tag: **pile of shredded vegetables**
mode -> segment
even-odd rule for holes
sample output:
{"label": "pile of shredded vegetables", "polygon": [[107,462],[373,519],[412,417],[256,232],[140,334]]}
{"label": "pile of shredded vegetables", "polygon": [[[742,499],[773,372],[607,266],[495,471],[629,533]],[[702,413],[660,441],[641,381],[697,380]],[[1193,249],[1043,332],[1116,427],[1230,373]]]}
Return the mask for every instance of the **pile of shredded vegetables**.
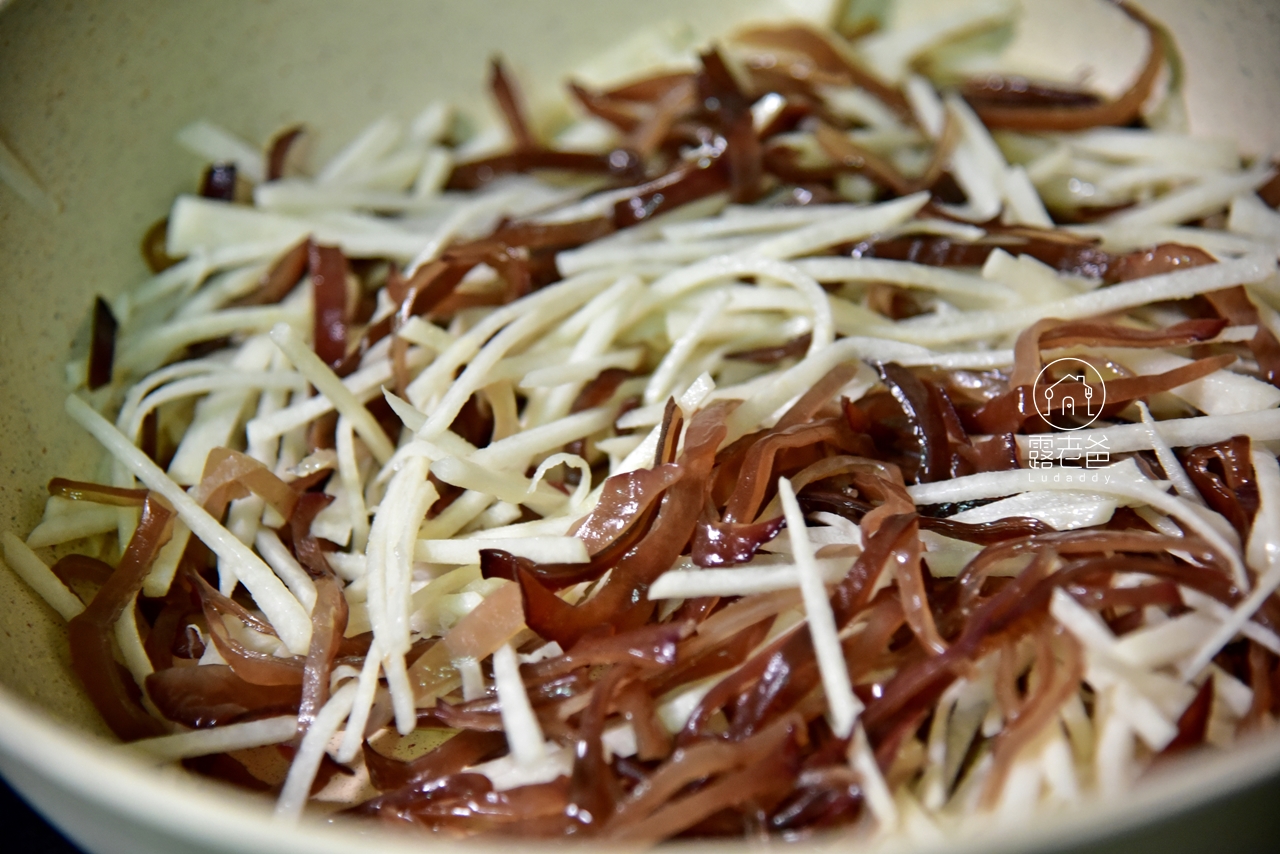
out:
{"label": "pile of shredded vegetables", "polygon": [[[108,726],[138,754],[276,796],[280,815],[342,811],[450,835],[576,836],[647,843],[685,836],[801,837],[835,828],[927,838],[1127,789],[1169,756],[1204,743],[1218,749],[1271,722],[1280,706],[1280,277],[1280,186],[1269,162],[1243,162],[1231,144],[1186,136],[1156,85],[1173,44],[1135,8],[1116,7],[1146,31],[1147,54],[1128,90],[1115,98],[1008,77],[964,77],[943,53],[959,36],[1006,22],[986,6],[968,16],[825,32],[803,23],[741,29],[675,70],[644,71],[614,88],[571,86],[580,117],[553,141],[533,130],[512,77],[495,61],[490,82],[506,127],[455,145],[451,111],[436,104],[409,125],[383,118],[310,176],[298,171],[300,128],[280,133],[264,154],[207,122],[185,128],[179,141],[214,163],[143,242],[155,277],[94,311],[92,352],[66,409],[109,453],[95,479],[52,481],[44,519],[25,541],[5,535],[5,560],[68,621],[73,666]],[[1032,405],[1038,374],[1059,357],[1086,359],[1105,381],[1061,386],[1081,406],[1106,393],[1098,419],[1078,430],[1054,429]]]}

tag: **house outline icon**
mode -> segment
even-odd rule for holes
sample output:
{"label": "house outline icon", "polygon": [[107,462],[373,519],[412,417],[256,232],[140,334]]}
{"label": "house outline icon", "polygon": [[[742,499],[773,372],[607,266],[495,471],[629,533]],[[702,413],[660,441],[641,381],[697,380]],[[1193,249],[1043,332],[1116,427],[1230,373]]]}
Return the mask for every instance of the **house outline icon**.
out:
{"label": "house outline icon", "polygon": [[[1062,357],[1043,365],[1030,389],[1034,410],[1049,426],[1057,430],[1070,431],[1080,430],[1094,423],[1101,415],[1107,400],[1106,385],[1101,373],[1094,365],[1079,357]],[[1060,415],[1076,416],[1081,423],[1072,424],[1058,423],[1054,420],[1053,405],[1057,386],[1070,381],[1081,382],[1084,386],[1085,397],[1084,412],[1079,411],[1075,395],[1062,397]],[[1066,375],[1050,384],[1051,371],[1055,365],[1068,371]],[[1086,382],[1091,373],[1097,376],[1097,381],[1094,385]],[[1095,406],[1094,397],[1098,398]]]}
{"label": "house outline icon", "polygon": [[[1083,371],[1079,374],[1069,373],[1045,388],[1043,392],[1046,403],[1046,411],[1043,416],[1047,419],[1053,415],[1052,411],[1054,391],[1058,385],[1071,380],[1081,383],[1084,387],[1086,402],[1086,416],[1095,417],[1091,407],[1093,393],[1093,389],[1087,382],[1087,375]],[[1065,397],[1062,403],[1062,415],[1075,414],[1075,397]]]}

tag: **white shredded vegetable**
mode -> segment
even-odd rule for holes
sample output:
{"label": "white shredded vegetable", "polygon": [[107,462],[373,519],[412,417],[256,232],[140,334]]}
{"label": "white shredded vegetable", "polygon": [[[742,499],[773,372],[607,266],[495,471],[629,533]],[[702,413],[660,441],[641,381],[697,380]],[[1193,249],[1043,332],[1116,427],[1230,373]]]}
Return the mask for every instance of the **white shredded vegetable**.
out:
{"label": "white shredded vegetable", "polygon": [[297,729],[297,721],[295,716],[283,716],[180,733],[135,741],[122,749],[156,761],[167,762],[182,759],[282,743],[293,737]]}

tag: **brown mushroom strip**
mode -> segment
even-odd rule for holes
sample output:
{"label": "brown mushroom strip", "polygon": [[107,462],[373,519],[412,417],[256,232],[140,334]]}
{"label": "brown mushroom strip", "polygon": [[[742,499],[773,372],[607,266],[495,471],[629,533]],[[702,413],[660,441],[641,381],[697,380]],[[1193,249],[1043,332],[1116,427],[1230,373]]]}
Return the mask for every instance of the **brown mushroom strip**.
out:
{"label": "brown mushroom strip", "polygon": [[112,377],[115,347],[118,323],[108,303],[99,295],[95,300],[92,324],[92,336],[87,375],[87,386],[91,391],[110,384]]}
{"label": "brown mushroom strip", "polygon": [[881,379],[903,411],[910,425],[911,434],[918,447],[918,464],[914,480],[923,483],[942,479],[951,475],[951,456],[946,427],[940,411],[924,385],[914,373],[896,363],[890,362],[876,366]]}
{"label": "brown mushroom strip", "polygon": [[1249,296],[1242,286],[1209,293],[1205,295],[1216,311],[1234,325],[1254,325],[1257,331],[1249,343],[1249,347],[1258,363],[1263,378],[1273,385],[1280,386],[1280,341],[1267,325],[1263,323]]}
{"label": "brown mushroom strip", "polygon": [[1255,480],[1251,458],[1251,442],[1248,436],[1237,436],[1223,442],[1191,448],[1182,455],[1181,461],[1193,484],[1209,506],[1225,517],[1242,537],[1247,537],[1260,502],[1258,487]]}
{"label": "brown mushroom strip", "polygon": [[181,666],[158,670],[146,678],[147,694],[162,714],[170,720],[193,728],[223,726],[248,719],[297,714],[301,695],[298,687],[289,685],[271,686],[256,685],[241,679],[228,665],[209,664],[198,666]]}
{"label": "brown mushroom strip", "polygon": [[523,105],[514,83],[508,74],[500,57],[495,56],[490,60],[490,88],[511,134],[514,147],[519,150],[536,148],[537,143],[526,119]]}
{"label": "brown mushroom strip", "polygon": [[[993,764],[983,790],[983,800],[988,807],[996,802],[1014,761],[1019,755],[1058,715],[1063,704],[1078,691],[1084,672],[1084,655],[1077,640],[1062,628],[1046,625],[1035,634],[1036,652],[1034,666],[1038,687],[1015,708],[1008,710],[1009,718],[1003,730],[994,740],[992,748]],[[1057,663],[1055,651],[1062,653],[1063,663]]]}
{"label": "brown mushroom strip", "polygon": [[305,132],[305,127],[301,125],[295,125],[281,131],[274,136],[268,150],[266,177],[267,181],[279,180],[285,176],[288,158],[295,144]]}
{"label": "brown mushroom strip", "polygon": [[88,582],[102,588],[107,582],[115,570],[111,565],[102,560],[84,555],[70,554],[60,558],[51,566],[51,571],[65,584],[69,586],[74,582]]}
{"label": "brown mushroom strip", "polygon": [[1140,72],[1127,91],[1114,101],[1095,104],[1044,104],[1035,100],[1014,104],[1003,101],[972,100],[971,104],[978,115],[989,128],[1031,131],[1072,131],[1101,126],[1125,126],[1137,118],[1150,93],[1161,68],[1166,47],[1166,36],[1160,27],[1135,6],[1121,0],[1116,6],[1145,28],[1149,39],[1148,56]]}
{"label": "brown mushroom strip", "polygon": [[480,160],[457,164],[445,187],[460,190],[475,189],[502,175],[543,170],[605,175],[624,178],[634,177],[638,166],[638,158],[631,152],[620,149],[604,154],[562,151],[542,148],[532,148],[496,155]]}
{"label": "brown mushroom strip", "polygon": [[316,600],[312,610],[312,633],[309,650],[304,667],[300,703],[298,711],[298,735],[302,736],[314,721],[316,715],[329,699],[330,676],[347,623],[348,605],[341,586],[333,575],[329,574],[315,580]]}
{"label": "brown mushroom strip", "polygon": [[274,630],[231,599],[224,596],[199,576],[192,576],[192,581],[199,597],[211,638],[219,653],[239,678],[251,684],[265,686],[296,686],[302,684],[306,659],[298,656],[282,657],[252,649],[231,636],[224,619],[228,617],[240,621],[246,629],[275,638]]}
{"label": "brown mushroom strip", "polygon": [[72,668],[106,723],[117,736],[127,741],[163,734],[165,728],[140,705],[137,687],[123,675],[112,654],[112,634],[115,623],[121,619],[133,619],[132,604],[158,551],[171,536],[173,513],[157,496],[149,496],[143,505],[141,519],[113,573],[82,613],[71,619],[68,624]]}
{"label": "brown mushroom strip", "polygon": [[630,196],[614,204],[614,223],[619,228],[625,228],[689,203],[725,190],[730,186],[730,177],[720,157],[704,167],[696,165],[681,167],[665,175],[634,188]]}
{"label": "brown mushroom strip", "polygon": [[[900,91],[881,82],[876,76],[859,66],[852,58],[849,51],[837,49],[826,35],[806,25],[793,24],[750,28],[734,33],[734,40],[743,44],[799,54],[809,61],[812,67],[869,92],[901,116],[910,116],[910,108],[906,99]],[[789,67],[789,73],[802,79],[808,74],[793,65]]]}
{"label": "brown mushroom strip", "polygon": [[459,772],[464,768],[491,757],[507,745],[502,734],[468,731],[457,734],[415,760],[404,762],[380,754],[366,742],[364,755],[370,772],[370,783],[383,792],[401,789],[420,781],[439,779]]}
{"label": "brown mushroom strip", "polygon": [[908,195],[916,190],[914,183],[902,176],[890,162],[871,151],[858,145],[841,132],[823,122],[819,122],[815,129],[815,137],[821,147],[841,170],[863,175],[877,185],[899,196]]}
{"label": "brown mushroom strip", "polygon": [[166,246],[168,226],[168,218],[164,217],[156,221],[148,228],[140,242],[140,252],[148,268],[153,273],[160,273],[183,260],[169,256],[166,251]]}
{"label": "brown mushroom strip", "polygon": [[803,355],[808,351],[811,341],[811,333],[806,333],[777,346],[756,348],[749,350],[737,351],[726,354],[725,358],[730,359],[753,362],[761,364],[774,364],[788,358],[795,358]]}
{"label": "brown mushroom strip", "polygon": [[706,497],[715,450],[726,431],[724,422],[730,407],[717,403],[698,412],[690,422],[683,451],[677,463],[684,474],[667,492],[650,529],[643,539],[614,566],[609,578],[592,598],[577,606],[570,606],[548,590],[530,572],[520,571],[519,579],[524,596],[526,624],[541,636],[560,642],[562,647],[572,644],[607,621],[618,630],[644,624],[655,605],[644,596],[649,584],[672,565],[689,540]]}
{"label": "brown mushroom strip", "polygon": [[235,201],[237,177],[237,170],[234,163],[213,163],[205,170],[200,189],[200,195],[206,198],[229,202]]}
{"label": "brown mushroom strip", "polygon": [[1214,676],[1211,674],[1200,687],[1192,701],[1183,712],[1177,723],[1177,735],[1167,744],[1157,758],[1162,758],[1177,755],[1204,742],[1207,731],[1214,695]]}
{"label": "brown mushroom strip", "polygon": [[50,495],[72,500],[88,501],[95,503],[122,506],[142,506],[148,495],[148,491],[144,489],[125,488],[55,477],[49,481],[47,489]]}
{"label": "brown mushroom strip", "polygon": [[262,305],[278,303],[293,290],[307,270],[312,243],[307,238],[283,253],[263,276],[257,288],[251,293],[231,304],[235,306]]}
{"label": "brown mushroom strip", "polygon": [[346,355],[347,329],[349,314],[347,304],[348,299],[346,278],[348,269],[346,258],[338,247],[323,246],[312,243],[308,248],[308,261],[312,284],[314,311],[313,347],[316,353],[324,362],[332,367],[341,363]]}

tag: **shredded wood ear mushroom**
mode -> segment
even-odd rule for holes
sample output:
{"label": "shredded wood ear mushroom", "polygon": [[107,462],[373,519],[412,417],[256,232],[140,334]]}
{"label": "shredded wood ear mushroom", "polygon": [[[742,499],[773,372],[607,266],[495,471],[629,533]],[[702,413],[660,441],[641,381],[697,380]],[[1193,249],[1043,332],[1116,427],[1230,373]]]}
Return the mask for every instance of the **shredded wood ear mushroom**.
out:
{"label": "shredded wood ear mushroom", "polygon": [[1121,3],[1146,33],[1138,75],[1119,99],[1008,75],[956,82],[955,35],[1007,23],[1014,6],[846,38],[808,25],[755,26],[707,46],[678,69],[600,65],[569,87],[583,114],[553,139],[527,111],[514,76],[496,57],[489,78],[504,124],[458,141],[448,106],[434,103],[411,123],[384,116],[309,177],[290,127],[259,150],[203,120],[183,130],[178,141],[212,163],[198,195],[183,195],[144,243],[155,277],[96,310],[94,354],[66,411],[106,448],[102,470],[52,480],[43,520],[26,542],[5,534],[6,561],[69,624],[73,670],[126,749],[277,797],[279,816],[334,812],[456,836],[577,837],[648,844],[688,837],[955,834],[1124,791],[1175,752],[1228,749],[1280,713],[1280,332],[1275,171],[1221,143],[1144,125],[1154,84],[1174,45],[1158,25]]}

